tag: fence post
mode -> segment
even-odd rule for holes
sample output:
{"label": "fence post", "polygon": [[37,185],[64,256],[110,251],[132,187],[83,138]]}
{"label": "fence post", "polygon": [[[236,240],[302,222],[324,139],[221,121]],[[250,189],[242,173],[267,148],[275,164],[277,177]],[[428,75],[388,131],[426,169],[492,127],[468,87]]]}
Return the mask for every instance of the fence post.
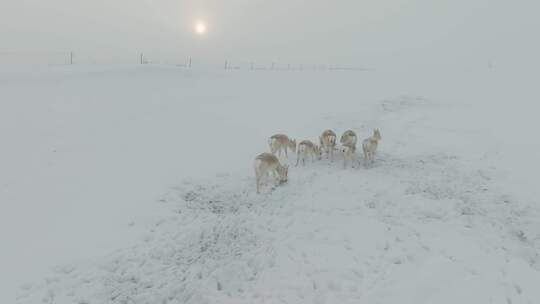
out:
{"label": "fence post", "polygon": [[71,50],[70,55],[70,65],[73,65],[73,53]]}
{"label": "fence post", "polygon": [[140,63],[142,66],[143,62],[143,53],[141,53],[140,56]]}
{"label": "fence post", "polygon": [[188,67],[191,68],[192,62],[192,58],[190,57],[189,56]]}

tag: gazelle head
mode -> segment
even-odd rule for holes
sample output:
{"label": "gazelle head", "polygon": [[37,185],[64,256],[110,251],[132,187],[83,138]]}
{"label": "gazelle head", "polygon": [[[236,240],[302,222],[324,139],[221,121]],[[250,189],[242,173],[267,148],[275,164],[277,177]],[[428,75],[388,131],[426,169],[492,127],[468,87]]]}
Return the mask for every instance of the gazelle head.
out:
{"label": "gazelle head", "polygon": [[296,140],[289,140],[288,145],[288,147],[293,151],[291,152],[296,152],[296,146],[297,148]]}
{"label": "gazelle head", "polygon": [[280,183],[284,183],[287,182],[288,178],[288,165],[283,166],[281,165],[280,164],[277,168],[277,171],[279,175]]}
{"label": "gazelle head", "polygon": [[382,139],[380,133],[379,129],[378,128],[374,130],[374,134],[373,137],[378,140],[381,140]]}

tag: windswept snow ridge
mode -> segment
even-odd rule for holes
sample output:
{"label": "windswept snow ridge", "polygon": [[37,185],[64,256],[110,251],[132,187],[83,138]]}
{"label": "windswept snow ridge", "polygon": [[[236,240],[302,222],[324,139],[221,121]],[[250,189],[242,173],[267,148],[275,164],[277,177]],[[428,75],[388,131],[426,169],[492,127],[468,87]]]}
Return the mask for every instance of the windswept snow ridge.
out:
{"label": "windswept snow ridge", "polygon": [[16,303],[328,303],[535,303],[540,297],[536,284],[540,281],[540,226],[538,208],[502,192],[493,181],[495,169],[475,160],[476,156],[467,157],[429,148],[429,116],[447,109],[424,98],[406,96],[378,103],[363,115],[328,115],[322,119],[327,125],[352,126],[367,135],[373,126],[380,126],[383,138],[376,163],[356,169],[343,169],[339,158],[332,164],[327,160],[290,169],[289,184],[256,196],[254,179],[244,174],[223,174],[200,180],[188,180],[169,191],[161,201],[171,212],[168,216],[158,218],[138,245],[115,253],[94,263],[60,268],[42,283],[23,289]]}

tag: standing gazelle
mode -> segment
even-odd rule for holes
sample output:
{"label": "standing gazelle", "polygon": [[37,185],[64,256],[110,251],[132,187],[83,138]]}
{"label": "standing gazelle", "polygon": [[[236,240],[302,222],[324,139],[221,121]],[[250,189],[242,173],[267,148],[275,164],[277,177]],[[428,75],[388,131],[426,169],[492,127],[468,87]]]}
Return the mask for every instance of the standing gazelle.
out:
{"label": "standing gazelle", "polygon": [[365,162],[369,161],[373,162],[374,161],[374,157],[377,151],[378,143],[381,139],[381,137],[379,129],[375,129],[373,135],[370,137],[364,140],[362,145],[364,154],[364,158]]}
{"label": "standing gazelle", "polygon": [[336,139],[337,137],[335,133],[331,130],[325,130],[321,135],[319,138],[320,142],[320,147],[323,152],[327,154],[327,158],[330,157],[331,161],[333,161],[334,147],[335,149],[336,143]]}
{"label": "standing gazelle", "polygon": [[260,185],[262,176],[267,176],[271,173],[273,176],[276,184],[281,184],[287,182],[288,172],[288,166],[281,165],[277,157],[270,153],[262,153],[256,157],[254,165],[255,173],[256,177],[257,193],[260,193]]}
{"label": "standing gazelle", "polygon": [[270,147],[270,150],[272,154],[276,154],[276,152],[279,152],[279,156],[281,156],[281,151],[284,150],[285,154],[285,155],[288,159],[287,150],[290,149],[293,153],[296,152],[296,140],[292,140],[287,136],[283,134],[277,134],[270,137],[268,142]]}
{"label": "standing gazelle", "polygon": [[347,130],[341,135],[340,142],[342,145],[340,149],[343,155],[344,159],[344,167],[345,169],[348,161],[350,161],[353,168],[354,168],[354,163],[359,161],[356,152],[357,136],[355,132],[351,130]]}
{"label": "standing gazelle", "polygon": [[302,160],[303,165],[305,165],[305,159],[311,156],[312,161],[313,163],[315,158],[316,158],[320,160],[321,158],[321,151],[319,147],[312,142],[308,140],[303,140],[298,144],[297,153],[297,159],[296,166],[298,166],[300,160]]}

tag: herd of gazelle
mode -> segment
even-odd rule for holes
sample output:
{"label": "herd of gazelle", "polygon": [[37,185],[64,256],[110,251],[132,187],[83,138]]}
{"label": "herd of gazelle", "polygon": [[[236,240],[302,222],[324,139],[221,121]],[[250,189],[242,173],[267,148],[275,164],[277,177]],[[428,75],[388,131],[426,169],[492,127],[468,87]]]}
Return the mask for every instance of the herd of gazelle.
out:
{"label": "herd of gazelle", "polygon": [[[286,182],[288,177],[288,165],[282,165],[275,153],[281,156],[282,151],[288,159],[287,151],[290,150],[297,153],[296,167],[301,160],[304,166],[306,158],[311,158],[313,163],[316,159],[322,159],[323,154],[332,161],[334,160],[334,152],[338,149],[343,155],[345,169],[349,161],[354,169],[355,163],[361,164],[356,152],[357,136],[355,132],[351,130],[345,131],[340,139],[341,146],[337,147],[337,135],[331,130],[325,130],[319,137],[319,146],[308,140],[303,140],[297,145],[296,141],[283,134],[276,134],[269,138],[268,143],[270,147],[270,153],[263,153],[257,156],[255,160],[255,170],[257,189],[257,193],[260,193],[260,186],[262,177],[272,174],[276,184],[281,184]],[[379,130],[375,128],[373,135],[363,141],[362,146],[364,157],[364,162],[373,162],[381,136]]]}

